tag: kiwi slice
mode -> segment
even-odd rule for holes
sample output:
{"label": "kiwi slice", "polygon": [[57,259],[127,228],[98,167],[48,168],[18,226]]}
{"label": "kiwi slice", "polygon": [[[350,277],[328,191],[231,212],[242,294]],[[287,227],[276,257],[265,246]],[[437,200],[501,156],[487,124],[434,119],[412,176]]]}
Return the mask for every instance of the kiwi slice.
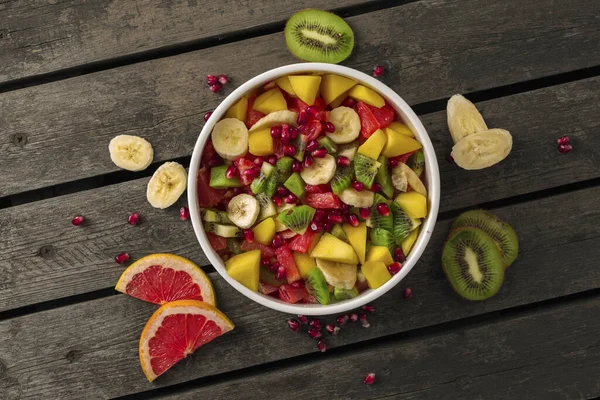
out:
{"label": "kiwi slice", "polygon": [[274,195],[277,187],[281,185],[288,179],[291,174],[291,170],[293,162],[292,158],[288,156],[284,156],[278,160],[276,164],[275,169],[267,181],[264,192],[270,197]]}
{"label": "kiwi slice", "polygon": [[388,159],[385,156],[381,155],[377,161],[381,164],[380,165],[375,178],[375,181],[381,185],[382,191],[385,195],[387,197],[391,199],[394,194],[394,187],[391,178],[391,172],[389,169]]}
{"label": "kiwi slice", "polygon": [[340,224],[334,224],[331,230],[331,234],[337,238],[346,242],[348,242],[348,238],[345,232]]}
{"label": "kiwi slice", "polygon": [[414,171],[416,175],[420,178],[424,170],[425,162],[425,160],[423,150],[419,150],[410,156],[407,162],[407,165]]}
{"label": "kiwi slice", "polygon": [[336,144],[329,138],[325,136],[323,136],[318,139],[318,142],[320,146],[325,148],[329,154],[333,154],[337,152],[338,148]]}
{"label": "kiwi slice", "polygon": [[336,15],[325,11],[314,9],[307,9],[295,13],[288,21],[284,31],[287,47],[293,55],[302,60],[312,62],[337,63],[341,62],[351,54],[354,44],[354,35],[352,29],[343,19]]}
{"label": "kiwi slice", "polygon": [[358,147],[358,143],[357,141],[353,141],[353,142],[345,144],[339,144],[338,147],[338,156],[343,156],[347,157],[350,161],[354,160]]}
{"label": "kiwi slice", "polygon": [[505,268],[509,266],[516,260],[519,249],[518,238],[513,228],[508,224],[499,219],[495,215],[483,210],[471,210],[460,215],[453,223],[451,229],[454,230],[466,227],[474,227],[482,230],[490,236],[497,244],[502,255],[502,260]]}
{"label": "kiwi slice", "polygon": [[291,174],[289,178],[285,181],[284,186],[291,192],[300,199],[304,198],[305,192],[305,183],[301,177],[300,173],[294,172],[296,173]]}
{"label": "kiwi slice", "polygon": [[222,224],[232,224],[226,212],[210,209],[202,209],[202,220],[208,222],[214,222]]}
{"label": "kiwi slice", "polygon": [[330,183],[333,192],[337,195],[341,193],[350,186],[354,177],[354,167],[351,162],[349,166],[337,168],[335,173]]}
{"label": "kiwi slice", "polygon": [[336,287],[334,287],[334,292],[333,292],[335,300],[344,300],[351,299],[356,297],[360,294],[355,286],[351,289],[344,289]]}
{"label": "kiwi slice", "polygon": [[373,206],[371,210],[370,216],[371,220],[371,224],[373,228],[381,228],[391,232],[393,232],[394,228],[394,219],[391,213],[387,216],[381,215],[378,211],[377,206],[381,203],[387,204],[389,208],[391,202],[377,192],[374,196],[374,201]]}
{"label": "kiwi slice", "polygon": [[321,304],[325,305],[331,303],[331,297],[328,285],[322,272],[318,267],[313,267],[308,273],[305,281],[305,285],[308,292]]}
{"label": "kiwi slice", "polygon": [[209,186],[216,189],[225,189],[235,187],[241,187],[242,183],[237,176],[229,180],[226,176],[226,172],[228,168],[228,164],[215,167],[211,168],[210,173],[210,177]]}
{"label": "kiwi slice", "polygon": [[232,225],[228,225],[220,224],[212,222],[206,222],[204,226],[205,226],[205,231],[215,234],[215,235],[227,238],[240,237],[243,235],[241,229],[236,226]]}
{"label": "kiwi slice", "polygon": [[316,211],[314,208],[304,205],[294,207],[279,214],[277,218],[280,222],[294,232],[298,234],[303,235],[306,231],[308,227],[311,222]]}
{"label": "kiwi slice", "polygon": [[393,217],[393,233],[396,240],[396,244],[400,245],[403,240],[415,229],[420,225],[420,221],[412,218],[395,202],[392,201],[391,210]]}
{"label": "kiwi slice", "polygon": [[354,167],[356,176],[356,180],[362,183],[369,189],[370,189],[374,181],[379,167],[379,163],[375,160],[371,158],[360,153],[357,153],[354,159]]}
{"label": "kiwi slice", "polygon": [[371,228],[370,238],[371,244],[375,246],[383,246],[387,247],[391,254],[393,255],[396,247],[396,243],[393,235],[391,232],[381,228]]}
{"label": "kiwi slice", "polygon": [[294,154],[294,158],[301,162],[304,160],[304,155],[306,150],[307,144],[303,137],[305,135],[299,134],[292,144],[293,144],[296,149],[296,153]]}
{"label": "kiwi slice", "polygon": [[257,194],[261,193],[265,190],[267,183],[268,179],[272,174],[275,168],[275,167],[267,162],[263,162],[261,168],[259,176],[252,181],[250,186],[253,193]]}
{"label": "kiwi slice", "polygon": [[241,247],[240,240],[232,238],[228,238],[227,241],[227,246],[228,250],[234,254],[239,254],[242,252]]}
{"label": "kiwi slice", "polygon": [[442,254],[442,263],[445,274],[456,292],[463,297],[469,300],[484,300],[496,294],[502,285],[504,274],[504,270],[500,251],[493,239],[480,229],[468,227],[457,230],[450,236],[444,246]]}

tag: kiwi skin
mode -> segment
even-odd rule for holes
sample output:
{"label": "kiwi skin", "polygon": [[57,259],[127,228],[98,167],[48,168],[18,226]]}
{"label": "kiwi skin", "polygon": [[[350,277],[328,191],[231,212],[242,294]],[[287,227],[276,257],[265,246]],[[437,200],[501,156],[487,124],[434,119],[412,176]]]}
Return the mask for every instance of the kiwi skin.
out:
{"label": "kiwi skin", "polygon": [[306,280],[306,288],[309,293],[316,298],[319,303],[323,305],[328,305],[331,301],[331,295],[329,291],[327,283],[324,276],[322,272],[318,267],[313,267],[308,273]]}

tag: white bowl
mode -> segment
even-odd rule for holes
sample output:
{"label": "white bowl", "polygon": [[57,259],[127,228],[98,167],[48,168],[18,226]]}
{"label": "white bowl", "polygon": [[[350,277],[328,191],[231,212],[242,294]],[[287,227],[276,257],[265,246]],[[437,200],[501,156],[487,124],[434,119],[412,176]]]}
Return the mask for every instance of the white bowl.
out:
{"label": "white bowl", "polygon": [[[235,90],[221,102],[201,131],[193,151],[188,178],[188,200],[193,228],[203,250],[219,274],[234,288],[248,298],[269,308],[290,314],[325,315],[341,313],[357,308],[378,298],[398,284],[410,271],[421,256],[429,241],[437,218],[440,194],[439,168],[432,143],[424,127],[418,117],[404,100],[390,88],[376,79],[359,71],[339,65],[319,63],[299,63],[276,68],[263,73],[251,79]],[[374,89],[388,101],[411,129],[423,146],[425,158],[426,186],[428,191],[429,215],[422,225],[419,237],[400,271],[381,287],[375,290],[370,289],[355,298],[328,305],[312,304],[290,304],[248,289],[227,274],[222,258],[214,251],[209,243],[201,221],[201,214],[197,199],[197,175],[204,146],[215,124],[237,100],[252,89],[261,87],[266,83],[282,76],[310,72],[332,73],[352,78]]]}

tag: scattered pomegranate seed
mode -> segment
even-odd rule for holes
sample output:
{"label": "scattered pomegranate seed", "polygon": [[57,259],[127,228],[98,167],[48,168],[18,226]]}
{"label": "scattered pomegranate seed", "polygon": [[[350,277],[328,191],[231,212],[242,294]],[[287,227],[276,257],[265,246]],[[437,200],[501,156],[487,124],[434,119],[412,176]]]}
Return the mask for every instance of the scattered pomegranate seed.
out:
{"label": "scattered pomegranate seed", "polygon": [[393,159],[389,159],[389,163],[390,167],[394,168],[395,167],[398,165],[399,161],[397,159],[391,158]]}
{"label": "scattered pomegranate seed", "polygon": [[350,316],[350,321],[353,322],[357,322],[358,320],[358,315],[356,313],[352,313]]}
{"label": "scattered pomegranate seed", "polygon": [[226,178],[229,179],[233,179],[237,174],[237,168],[233,165],[232,165],[228,167],[226,171]]}
{"label": "scattered pomegranate seed", "polygon": [[219,158],[221,157],[214,157],[208,160],[208,166],[212,167],[217,166],[222,164],[222,159]]}
{"label": "scattered pomegranate seed", "polygon": [[384,72],[384,67],[380,65],[375,67],[374,67],[372,75],[375,77],[380,77]]}
{"label": "scattered pomegranate seed", "polygon": [[267,162],[271,164],[271,165],[275,165],[277,162],[277,157],[274,155],[272,155],[267,158]]}
{"label": "scattered pomegranate seed", "polygon": [[348,157],[344,156],[338,156],[337,159],[337,165],[341,167],[347,167],[350,163],[350,161]]}
{"label": "scattered pomegranate seed", "polygon": [[401,248],[399,247],[395,249],[394,259],[397,261],[401,263],[405,261],[405,256]]}
{"label": "scattered pomegranate seed", "polygon": [[309,326],[316,329],[321,329],[321,321],[318,319],[311,319],[309,323]]}
{"label": "scattered pomegranate seed", "polygon": [[273,138],[280,138],[281,136],[281,128],[277,126],[272,126],[270,130],[270,133]]}
{"label": "scattered pomegranate seed", "polygon": [[364,190],[364,184],[360,182],[356,181],[354,181],[352,183],[352,187],[358,192],[362,192],[360,191]]}
{"label": "scattered pomegranate seed", "polygon": [[281,129],[281,143],[285,145],[288,145],[290,142],[291,137],[290,133],[289,128],[288,126],[284,124]]}
{"label": "scattered pomegranate seed", "polygon": [[348,221],[350,225],[354,227],[358,227],[360,223],[359,219],[358,218],[355,214],[352,214],[348,216]]}
{"label": "scattered pomegranate seed", "polygon": [[312,328],[308,330],[308,335],[313,339],[317,340],[321,338],[322,336],[320,329],[318,329]]}
{"label": "scattered pomegranate seed", "polygon": [[306,150],[311,152],[315,150],[319,147],[319,144],[317,140],[313,139],[314,140],[310,140],[306,147]]}
{"label": "scattered pomegranate seed", "polygon": [[447,156],[447,161],[450,163],[454,163],[454,159],[452,155],[451,154]]}
{"label": "scattered pomegranate seed", "polygon": [[366,375],[364,379],[364,383],[367,385],[372,385],[375,381],[375,373],[370,373]]}
{"label": "scattered pomegranate seed", "polygon": [[84,216],[77,216],[73,217],[72,221],[71,221],[74,226],[81,226],[84,221]]}
{"label": "scattered pomegranate seed", "polygon": [[370,209],[365,207],[361,208],[360,207],[359,211],[361,218],[365,220],[370,217]]}
{"label": "scattered pomegranate seed", "polygon": [[188,220],[190,216],[190,212],[188,207],[184,206],[182,207],[181,207],[179,211],[180,218],[183,222],[184,221]]}
{"label": "scattered pomegranate seed", "polygon": [[299,330],[300,325],[298,320],[294,319],[288,319],[287,322],[290,329],[295,332],[298,332]]}
{"label": "scattered pomegranate seed", "polygon": [[302,324],[308,324],[308,317],[307,317],[303,315],[297,315],[297,317],[298,321]]}
{"label": "scattered pomegranate seed", "polygon": [[346,314],[338,316],[336,320],[337,324],[341,326],[345,325],[348,321],[349,320],[349,316]]}
{"label": "scattered pomegranate seed", "polygon": [[220,83],[217,83],[210,86],[210,90],[214,93],[216,93],[220,91],[222,87]]}
{"label": "scattered pomegranate seed", "polygon": [[373,183],[371,189],[373,192],[377,193],[381,193],[382,187],[381,189],[381,185],[377,183]]}
{"label": "scattered pomegranate seed", "polygon": [[206,114],[205,112],[204,119],[205,122],[208,121],[208,120],[213,113],[214,112],[207,112]]}
{"label": "scattered pomegranate seed", "polygon": [[566,154],[572,151],[572,145],[570,144],[562,144],[558,146],[559,153]]}
{"label": "scattered pomegranate seed", "polygon": [[333,224],[337,224],[342,223],[343,219],[341,215],[341,212],[337,210],[333,210],[328,216],[328,220]]}
{"label": "scattered pomegranate seed", "polygon": [[314,222],[311,222],[310,227],[311,231],[315,232],[319,232],[323,230],[323,226],[316,221],[312,221]]}
{"label": "scattered pomegranate seed", "polygon": [[123,253],[121,253],[115,256],[115,261],[119,264],[123,264],[127,262],[130,258],[129,254],[125,252]]}
{"label": "scattered pomegranate seed", "polygon": [[290,127],[289,130],[291,139],[295,139],[297,138],[299,133],[297,128],[293,127]]}
{"label": "scattered pomegranate seed", "polygon": [[271,264],[271,261],[267,258],[263,258],[265,259],[261,259],[261,266],[266,267],[264,268],[269,268]]}
{"label": "scattered pomegranate seed", "polygon": [[311,106],[307,108],[306,112],[308,115],[308,116],[316,119],[317,118],[320,116],[320,112],[318,108],[314,106]]}
{"label": "scattered pomegranate seed", "polygon": [[284,280],[286,277],[286,270],[284,266],[282,265],[280,265],[277,270],[275,276],[277,280]]}
{"label": "scattered pomegranate seed", "polygon": [[402,266],[402,264],[398,262],[395,262],[387,266],[387,268],[391,275],[395,275],[396,274],[401,270]]}
{"label": "scattered pomegranate seed", "polygon": [[217,77],[213,76],[215,75],[207,75],[207,81],[208,85],[213,85],[217,83],[218,81]]}
{"label": "scattered pomegranate seed", "polygon": [[375,307],[371,305],[365,305],[361,308],[365,311],[371,313],[371,314],[375,312]]}
{"label": "scattered pomegranate seed", "polygon": [[252,230],[250,229],[244,229],[243,232],[244,239],[249,242],[253,242],[254,240],[254,234]]}
{"label": "scattered pomegranate seed", "polygon": [[301,164],[298,160],[294,160],[292,164],[292,171],[295,172],[301,172],[302,170],[302,162]]}
{"label": "scattered pomegranate seed", "polygon": [[326,149],[323,147],[321,147],[315,150],[311,153],[314,158],[324,158],[328,154]]}
{"label": "scattered pomegranate seed", "polygon": [[139,221],[139,213],[135,212],[128,216],[128,224],[132,225],[133,226],[137,225],[137,224]]}
{"label": "scattered pomegranate seed", "polygon": [[353,99],[349,97],[347,97],[342,103],[343,106],[352,108],[356,105],[356,101]]}
{"label": "scattered pomegranate seed", "polygon": [[334,124],[330,122],[327,122],[325,125],[325,131],[329,133],[332,133],[336,131],[336,128]]}
{"label": "scattered pomegranate seed", "polygon": [[570,144],[570,137],[567,135],[560,137],[557,141],[559,145],[563,145]]}
{"label": "scattered pomegranate seed", "polygon": [[278,196],[274,196],[272,199],[274,203],[277,207],[281,206],[283,204],[283,200],[282,198]]}
{"label": "scattered pomegranate seed", "polygon": [[389,216],[390,214],[390,210],[387,204],[385,203],[379,203],[377,206],[377,210],[380,215],[385,216]]}
{"label": "scattered pomegranate seed", "polygon": [[219,84],[220,82],[223,86],[224,85],[228,83],[228,79],[226,75],[224,74],[220,74],[218,78]]}
{"label": "scattered pomegranate seed", "polygon": [[340,328],[336,326],[333,324],[327,324],[325,327],[326,331],[331,335],[337,335],[339,332]]}
{"label": "scattered pomegranate seed", "polygon": [[288,204],[296,204],[298,200],[297,196],[292,193],[289,194],[289,195],[284,198],[284,202]]}
{"label": "scattered pomegranate seed", "polygon": [[403,295],[405,299],[410,299],[412,296],[412,292],[411,288],[406,288],[404,291]]}
{"label": "scattered pomegranate seed", "polygon": [[359,319],[363,328],[368,328],[370,327],[370,323],[368,322],[367,315],[363,313],[361,313],[359,317]]}
{"label": "scattered pomegranate seed", "polygon": [[296,149],[294,146],[290,145],[286,145],[283,150],[286,155],[288,155],[292,156],[296,154]]}
{"label": "scattered pomegranate seed", "polygon": [[308,118],[306,112],[304,111],[300,111],[298,114],[297,120],[297,124],[300,125],[304,125],[308,122]]}
{"label": "scattered pomegranate seed", "polygon": [[325,352],[326,350],[326,343],[324,339],[322,339],[318,341],[317,346],[320,352]]}
{"label": "scattered pomegranate seed", "polygon": [[259,167],[261,167],[264,161],[265,160],[261,157],[259,156],[254,159],[254,164],[258,166]]}
{"label": "scattered pomegranate seed", "polygon": [[269,268],[272,273],[276,273],[280,266],[280,263],[275,261],[276,262],[272,262]]}
{"label": "scattered pomegranate seed", "polygon": [[304,168],[308,168],[312,165],[313,161],[313,157],[309,154],[308,154],[304,157],[303,166]]}
{"label": "scattered pomegranate seed", "polygon": [[278,247],[282,246],[283,242],[283,240],[280,235],[278,235],[276,234],[273,239],[272,241],[272,245],[274,248],[278,248]]}

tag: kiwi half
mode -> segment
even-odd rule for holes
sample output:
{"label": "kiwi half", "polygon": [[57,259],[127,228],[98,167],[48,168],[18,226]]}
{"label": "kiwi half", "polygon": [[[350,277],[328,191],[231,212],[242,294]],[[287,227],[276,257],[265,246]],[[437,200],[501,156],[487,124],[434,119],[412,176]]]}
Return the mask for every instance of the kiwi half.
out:
{"label": "kiwi half", "polygon": [[471,210],[460,215],[453,223],[451,229],[454,230],[467,227],[474,227],[482,230],[490,236],[497,244],[500,250],[505,268],[511,265],[516,259],[519,251],[518,238],[513,228],[508,224],[504,222],[494,215],[484,210]]}
{"label": "kiwi half", "polygon": [[307,291],[314,297],[316,298],[319,303],[324,305],[329,304],[331,300],[331,296],[329,290],[328,285],[322,272],[318,267],[314,267],[308,272],[305,283]]}
{"label": "kiwi half", "polygon": [[344,60],[351,54],[354,44],[354,35],[352,29],[341,17],[325,11],[314,9],[308,9],[297,12],[288,20],[284,32],[287,46],[292,54],[298,58],[305,61],[331,63],[338,63]]}
{"label": "kiwi half", "polygon": [[352,163],[350,165],[341,168],[337,168],[335,173],[330,183],[334,194],[338,195],[350,186],[352,181],[354,177],[354,167]]}
{"label": "kiwi half", "polygon": [[316,211],[314,208],[304,205],[300,205],[292,208],[286,211],[280,213],[277,218],[280,222],[286,226],[291,230],[296,233],[301,235],[305,233]]}
{"label": "kiwi half", "polygon": [[364,184],[366,188],[371,189],[373,183],[379,167],[379,162],[369,157],[359,153],[357,153],[354,160],[354,165],[356,180]]}
{"label": "kiwi half", "polygon": [[456,292],[463,297],[469,300],[484,300],[496,294],[502,285],[504,274],[504,270],[501,253],[493,239],[480,229],[470,227],[457,230],[451,234],[444,246],[442,254],[442,263],[445,274]]}

